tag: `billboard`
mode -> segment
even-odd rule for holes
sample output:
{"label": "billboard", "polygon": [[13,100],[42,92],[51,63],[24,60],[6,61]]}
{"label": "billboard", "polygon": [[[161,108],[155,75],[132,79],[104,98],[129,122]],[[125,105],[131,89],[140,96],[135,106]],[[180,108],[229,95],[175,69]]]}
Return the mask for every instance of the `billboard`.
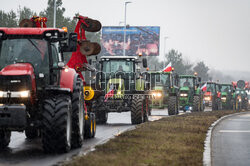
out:
{"label": "billboard", "polygon": [[[126,40],[125,45],[126,55],[130,56],[142,54],[144,56],[158,56],[159,54],[159,41],[160,27],[158,26],[132,26],[134,27],[130,27],[126,28]],[[102,27],[102,50],[101,54],[105,56],[118,55],[123,55],[124,32],[124,27],[118,26],[106,26]]]}

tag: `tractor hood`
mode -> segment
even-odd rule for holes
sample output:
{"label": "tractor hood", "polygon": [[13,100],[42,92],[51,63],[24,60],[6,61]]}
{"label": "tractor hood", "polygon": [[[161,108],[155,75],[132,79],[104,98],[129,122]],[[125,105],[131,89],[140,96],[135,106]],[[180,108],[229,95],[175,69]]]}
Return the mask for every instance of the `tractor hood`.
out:
{"label": "tractor hood", "polygon": [[0,75],[9,75],[13,76],[18,75],[29,75],[33,77],[35,76],[34,73],[34,69],[32,65],[28,63],[18,63],[16,64],[12,64],[7,66],[0,71]]}
{"label": "tractor hood", "polygon": [[30,77],[32,89],[34,91],[36,91],[36,86],[34,70],[33,66],[29,63],[15,63],[17,64],[12,64],[7,66],[0,71],[1,80],[2,79],[6,80],[6,81],[10,79],[10,82],[13,83],[18,83],[23,81],[25,81],[20,78],[26,77],[28,79],[29,79],[28,77]]}
{"label": "tractor hood", "polygon": [[156,86],[151,89],[153,90],[163,90],[163,86]]}
{"label": "tractor hood", "polygon": [[227,92],[221,92],[221,96],[227,96]]}
{"label": "tractor hood", "polygon": [[189,87],[182,87],[181,86],[180,91],[189,91],[190,90]]}

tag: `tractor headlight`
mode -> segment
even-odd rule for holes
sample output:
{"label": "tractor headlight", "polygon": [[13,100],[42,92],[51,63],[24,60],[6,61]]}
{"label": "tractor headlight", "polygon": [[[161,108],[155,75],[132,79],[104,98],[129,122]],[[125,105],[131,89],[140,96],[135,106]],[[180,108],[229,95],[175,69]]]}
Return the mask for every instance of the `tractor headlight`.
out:
{"label": "tractor headlight", "polygon": [[19,94],[20,92],[20,97],[23,98],[28,98],[30,96],[30,92],[28,91],[20,91]]}
{"label": "tractor headlight", "polygon": [[210,101],[211,99],[211,97],[209,96],[207,96],[205,97],[204,98],[205,101]]}
{"label": "tractor headlight", "polygon": [[10,92],[0,91],[0,98],[7,98],[8,96],[8,92],[11,98],[26,98],[30,97],[30,91],[26,90],[27,91],[16,91],[12,92],[14,91]]}
{"label": "tractor headlight", "polygon": [[189,95],[185,93],[181,93],[180,96],[183,97],[187,97]]}
{"label": "tractor headlight", "polygon": [[221,99],[224,103],[226,101],[226,97],[221,97]]}
{"label": "tractor headlight", "polygon": [[2,98],[4,94],[4,92],[2,91],[0,91],[0,98]]}

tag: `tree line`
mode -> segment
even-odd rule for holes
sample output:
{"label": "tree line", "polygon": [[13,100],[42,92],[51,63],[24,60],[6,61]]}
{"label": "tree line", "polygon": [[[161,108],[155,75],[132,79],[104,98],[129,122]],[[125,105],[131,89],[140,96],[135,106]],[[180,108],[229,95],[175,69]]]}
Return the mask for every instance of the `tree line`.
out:
{"label": "tree line", "polygon": [[[187,74],[192,75],[196,71],[203,81],[212,80],[212,76],[209,73],[209,67],[202,61],[195,64],[191,63],[187,60],[184,60],[182,54],[176,50],[172,49],[164,56],[163,60],[159,60],[158,58],[152,57],[148,57],[149,70],[160,70],[164,68],[170,61],[178,74]],[[47,4],[47,8],[38,13],[37,13],[26,7],[21,8],[20,6],[16,12],[12,11],[6,12],[0,9],[0,27],[15,27],[19,26],[20,21],[25,18],[30,18],[34,16],[38,16],[47,17],[48,21],[46,23],[48,27],[53,27],[54,0],[48,0]],[[56,23],[57,27],[67,27],[69,32],[73,32],[76,24],[77,20],[69,17],[65,17],[64,14],[66,10],[63,6],[62,0],[56,0],[57,9],[56,12]],[[96,33],[90,33],[86,32],[86,37],[92,41],[100,43],[101,36],[100,32]],[[216,72],[213,70],[212,75],[216,76]],[[228,81],[232,78],[227,78],[224,80]],[[76,13],[75,16],[80,14]]]}

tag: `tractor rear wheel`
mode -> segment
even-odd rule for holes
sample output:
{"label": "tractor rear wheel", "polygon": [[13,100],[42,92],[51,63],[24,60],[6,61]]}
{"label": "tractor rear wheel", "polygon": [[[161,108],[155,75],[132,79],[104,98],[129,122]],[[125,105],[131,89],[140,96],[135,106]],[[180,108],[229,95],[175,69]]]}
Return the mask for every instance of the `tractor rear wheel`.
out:
{"label": "tractor rear wheel", "polygon": [[143,109],[143,122],[147,122],[148,121],[149,111],[149,104],[147,99],[144,100]]}
{"label": "tractor rear wheel", "polygon": [[171,115],[176,115],[178,113],[177,98],[176,96],[170,96],[168,102],[168,114]]}
{"label": "tractor rear wheel", "polygon": [[198,96],[194,96],[193,99],[193,108],[192,112],[199,112],[200,110],[200,106],[201,108],[200,103],[200,97]]}
{"label": "tractor rear wheel", "polygon": [[71,101],[69,96],[65,95],[56,95],[58,96],[51,97],[47,99],[44,101],[42,117],[42,123],[43,127],[41,131],[43,147],[45,152],[52,152],[61,153],[70,151],[71,145],[72,124],[71,109]]}
{"label": "tractor rear wheel", "polygon": [[88,120],[85,120],[85,127],[84,138],[91,138],[95,137],[96,129],[96,122],[95,115],[94,113],[90,113],[89,116]]}
{"label": "tractor rear wheel", "polygon": [[76,148],[81,147],[83,142],[84,136],[84,110],[83,91],[83,87],[82,80],[79,78],[78,78],[75,86],[73,91],[72,100],[72,131],[71,142],[71,146],[72,148]]}
{"label": "tractor rear wheel", "polygon": [[143,122],[144,117],[143,113],[144,115],[144,108],[145,108],[143,104],[143,102],[144,104],[143,99],[138,98],[134,98],[132,101],[131,110],[131,120],[132,124],[139,124]]}
{"label": "tractor rear wheel", "polygon": [[99,124],[104,124],[106,123],[108,118],[108,114],[103,107],[102,109],[100,105],[98,104],[101,104],[97,102],[100,100],[94,100],[92,104],[92,111],[95,112],[96,118],[96,123]]}
{"label": "tractor rear wheel", "polygon": [[0,131],[0,149],[2,149],[6,148],[9,144],[10,143],[11,131],[1,130]]}

